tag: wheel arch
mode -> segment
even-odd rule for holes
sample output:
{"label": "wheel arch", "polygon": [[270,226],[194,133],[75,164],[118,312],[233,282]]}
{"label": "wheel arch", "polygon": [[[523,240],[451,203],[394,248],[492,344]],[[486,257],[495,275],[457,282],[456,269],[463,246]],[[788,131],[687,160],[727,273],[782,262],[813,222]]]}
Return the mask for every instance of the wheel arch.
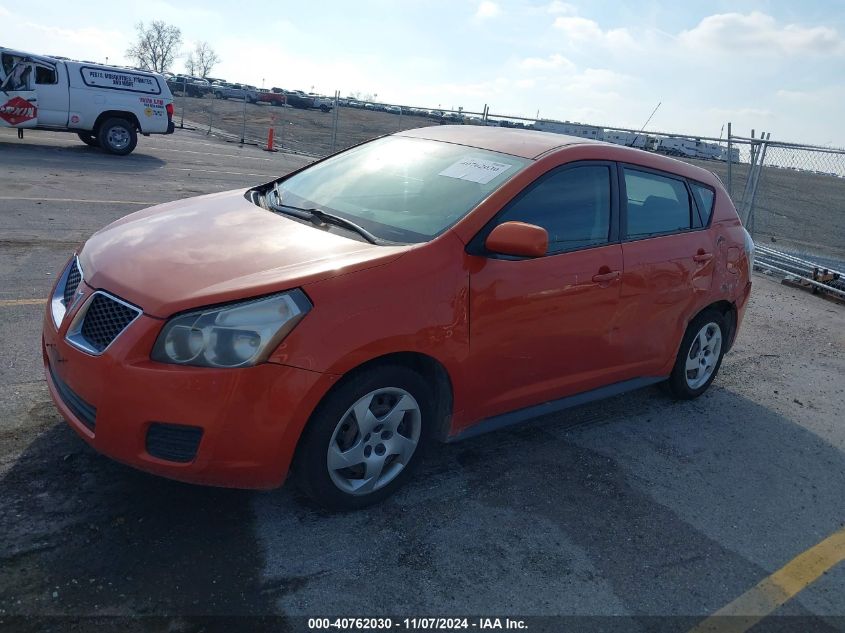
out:
{"label": "wheel arch", "polygon": [[110,118],[122,118],[130,122],[135,127],[136,131],[142,131],[140,123],[137,117],[134,113],[128,111],[114,110],[108,110],[99,114],[94,124],[93,129],[94,133],[98,133],[101,124]]}
{"label": "wheel arch", "polygon": [[706,306],[702,309],[690,319],[690,323],[696,319],[699,315],[708,310],[713,309],[717,310],[724,316],[728,330],[726,337],[728,342],[725,351],[726,354],[733,345],[737,328],[737,323],[738,313],[736,305],[732,302],[723,299],[712,303]]}
{"label": "wheel arch", "polygon": [[434,428],[432,430],[432,437],[439,441],[445,441],[449,434],[452,417],[453,393],[453,383],[445,366],[438,359],[420,352],[403,351],[389,353],[369,359],[348,370],[323,394],[299,432],[291,463],[296,461],[303,438],[312,419],[329,396],[346,383],[362,373],[379,366],[398,365],[409,368],[421,375],[426,382],[432,388],[435,412]]}

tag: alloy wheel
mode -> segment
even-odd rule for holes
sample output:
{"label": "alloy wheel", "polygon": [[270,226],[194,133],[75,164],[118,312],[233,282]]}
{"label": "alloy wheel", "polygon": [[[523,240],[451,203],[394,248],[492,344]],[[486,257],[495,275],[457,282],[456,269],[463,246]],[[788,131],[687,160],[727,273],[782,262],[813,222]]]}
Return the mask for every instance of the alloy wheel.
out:
{"label": "alloy wheel", "polygon": [[395,479],[409,463],[419,443],[421,427],[421,407],[410,393],[400,388],[389,387],[375,390],[358,399],[345,413],[338,422],[330,440],[327,453],[327,466],[332,482],[343,492],[354,495],[366,495],[382,488]]}
{"label": "alloy wheel", "polygon": [[693,339],[686,356],[685,367],[686,382],[690,389],[699,389],[711,377],[720,357],[722,344],[722,334],[720,326],[713,321],[703,326]]}

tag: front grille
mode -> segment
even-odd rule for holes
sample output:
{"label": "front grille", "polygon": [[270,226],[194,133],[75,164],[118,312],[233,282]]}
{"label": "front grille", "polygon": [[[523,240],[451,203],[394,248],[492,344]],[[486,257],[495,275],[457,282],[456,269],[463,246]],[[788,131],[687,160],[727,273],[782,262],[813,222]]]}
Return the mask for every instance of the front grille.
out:
{"label": "front grille", "polygon": [[52,367],[48,365],[51,378],[62,401],[71,411],[92,433],[95,429],[96,417],[96,408],[85,401],[72,390],[57,376]]}
{"label": "front grille", "polygon": [[203,434],[203,429],[199,427],[161,423],[154,423],[149,427],[146,437],[146,449],[149,454],[162,460],[184,463],[192,461],[196,455],[201,438]]}
{"label": "front grille", "polygon": [[84,315],[79,334],[84,341],[96,353],[100,353],[139,315],[140,311],[102,292],[97,292],[93,297]]}
{"label": "front grille", "polygon": [[70,306],[74,296],[82,279],[82,274],[77,260],[75,258],[71,263],[71,267],[69,271],[63,293],[64,303],[65,307]]}

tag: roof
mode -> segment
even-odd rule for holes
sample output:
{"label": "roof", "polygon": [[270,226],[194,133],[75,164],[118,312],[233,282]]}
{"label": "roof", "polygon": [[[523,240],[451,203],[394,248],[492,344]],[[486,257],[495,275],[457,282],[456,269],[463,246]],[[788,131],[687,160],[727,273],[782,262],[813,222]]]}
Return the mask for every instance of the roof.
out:
{"label": "roof", "polygon": [[545,153],[565,146],[579,144],[594,144],[600,142],[567,135],[514,128],[505,128],[486,126],[460,125],[440,125],[409,130],[397,133],[397,135],[453,143],[518,156],[523,158],[534,159]]}

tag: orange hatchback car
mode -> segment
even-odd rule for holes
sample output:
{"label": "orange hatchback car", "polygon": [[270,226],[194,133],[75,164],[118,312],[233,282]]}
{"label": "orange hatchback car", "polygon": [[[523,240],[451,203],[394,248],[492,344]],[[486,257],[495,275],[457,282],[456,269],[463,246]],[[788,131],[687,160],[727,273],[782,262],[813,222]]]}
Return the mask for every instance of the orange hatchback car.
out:
{"label": "orange hatchback car", "polygon": [[184,481],[247,488],[276,488],[293,472],[306,493],[329,508],[356,508],[383,499],[405,482],[433,440],[455,441],[571,406],[663,381],[678,398],[695,398],[710,386],[739,328],[750,292],[753,244],[720,180],[709,171],[652,153],[555,134],[488,127],[440,126],[403,132],[362,144],[259,187],[162,204],[127,216],[93,235],[62,271],[47,308],[43,328],[43,357],[51,396],[73,429],[97,451],[136,468]]}

